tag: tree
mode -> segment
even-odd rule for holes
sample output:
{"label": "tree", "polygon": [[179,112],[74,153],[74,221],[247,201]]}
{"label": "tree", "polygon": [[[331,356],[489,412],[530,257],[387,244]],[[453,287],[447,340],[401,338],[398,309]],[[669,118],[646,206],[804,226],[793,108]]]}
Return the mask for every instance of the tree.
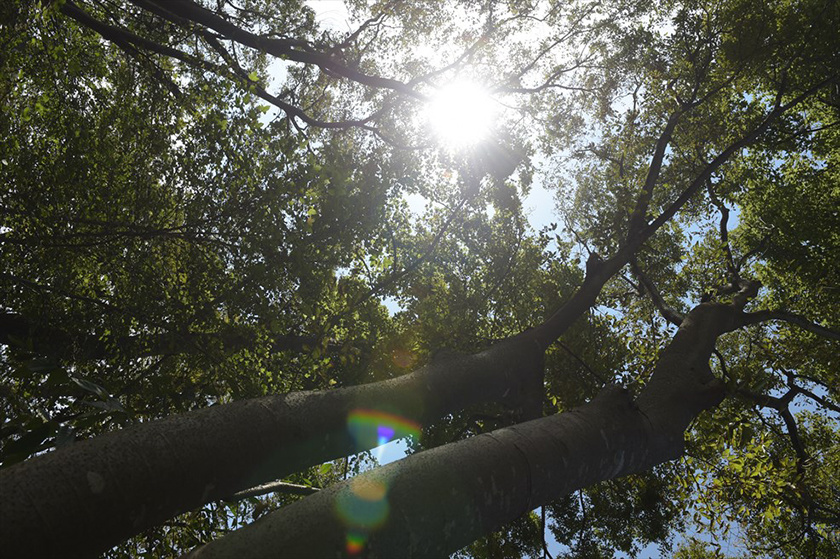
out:
{"label": "tree", "polygon": [[[717,535],[737,525],[753,553],[831,557],[837,550],[837,405],[838,218],[838,7],[833,2],[672,2],[653,7],[636,3],[414,2],[348,3],[359,26],[347,35],[318,28],[311,10],[297,3],[123,2],[8,3],[3,26],[3,253],[3,469],[0,473],[3,548],[15,555],[91,555],[143,534],[110,553],[150,552],[156,544],[197,557],[271,555],[281,548],[291,556],[439,556],[463,551],[471,556],[542,555],[546,528],[578,555],[594,557],[652,542],[668,545],[670,533],[690,523]],[[484,82],[507,107],[491,136],[468,150],[439,147],[419,116],[438,85],[465,75]],[[332,462],[406,434],[416,436],[412,456],[341,482]],[[553,183],[564,198],[555,223],[535,232],[527,226],[521,199],[531,187]],[[410,193],[432,200],[419,220],[404,202]],[[310,496],[258,498],[262,484]],[[280,86],[268,79],[271,60],[283,65]],[[391,317],[379,301],[396,299],[401,309]]]}

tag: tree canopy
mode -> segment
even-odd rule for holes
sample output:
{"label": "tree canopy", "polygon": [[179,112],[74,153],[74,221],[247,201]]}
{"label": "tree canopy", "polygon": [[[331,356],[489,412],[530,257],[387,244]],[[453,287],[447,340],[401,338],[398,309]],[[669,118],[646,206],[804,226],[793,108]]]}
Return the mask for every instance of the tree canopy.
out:
{"label": "tree canopy", "polygon": [[[655,546],[674,557],[836,557],[840,552],[840,362],[840,4],[830,0],[521,1],[517,0],[346,1],[345,25],[324,25],[316,2],[264,0],[10,0],[0,8],[0,437],[0,546],[12,556],[371,557],[613,557]],[[407,437],[408,457],[380,468],[371,448]],[[445,96],[463,84],[462,98]]]}

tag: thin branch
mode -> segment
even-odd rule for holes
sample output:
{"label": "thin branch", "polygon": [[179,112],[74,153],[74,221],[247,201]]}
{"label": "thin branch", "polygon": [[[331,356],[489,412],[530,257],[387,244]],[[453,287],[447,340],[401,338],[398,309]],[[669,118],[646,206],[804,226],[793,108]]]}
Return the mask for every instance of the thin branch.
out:
{"label": "thin branch", "polygon": [[[191,66],[201,68],[226,78],[233,79],[246,89],[283,111],[292,121],[296,118],[311,126],[328,129],[346,129],[355,127],[368,130],[384,141],[397,147],[410,148],[390,139],[379,130],[368,123],[381,114],[385,107],[365,118],[340,121],[323,121],[309,115],[302,109],[284,101],[268,92],[258,84],[252,81],[231,55],[219,44],[217,39],[204,29],[197,30],[208,43],[228,64],[228,68],[211,62],[169,46],[163,45],[137,35],[125,29],[104,23],[94,18],[70,0],[61,7],[62,12],[82,25],[96,31],[104,38],[132,54],[137,54],[136,47],[181,61]],[[183,24],[184,20],[153,4],[142,0],[133,0],[135,4],[160,15],[166,13],[170,22]]]}
{"label": "thin branch", "polygon": [[658,139],[643,187],[630,218],[627,238],[628,242],[639,233],[646,221],[646,215],[653,192],[654,187],[659,177],[666,150],[671,140],[672,135],[683,113],[681,110],[670,114],[663,131]]}
{"label": "thin branch", "polygon": [[546,527],[546,517],[545,504],[541,508],[541,519],[542,537],[543,559],[554,559],[549,550],[547,542],[545,535]]}
{"label": "thin branch", "polygon": [[[174,23],[179,24],[185,19],[213,30],[230,40],[275,57],[317,66],[326,73],[348,79],[369,87],[391,89],[421,101],[427,101],[426,96],[404,83],[397,80],[366,74],[343,64],[328,54],[308,49],[300,50],[299,41],[273,38],[260,36],[235,25],[207,9],[190,0],[169,0],[165,3],[153,2],[160,8],[155,12]],[[136,5],[143,7],[145,0],[132,0]]]}
{"label": "thin branch", "polygon": [[712,353],[714,354],[718,360],[724,379],[730,379],[732,378],[729,372],[725,361],[722,354],[715,348]]}
{"label": "thin branch", "polygon": [[801,93],[783,106],[780,102],[781,90],[777,98],[776,106],[770,111],[762,122],[749,133],[731,144],[717,155],[700,173],[676,200],[669,205],[662,213],[638,233],[643,239],[647,239],[682,208],[710,178],[715,171],[726,162],[737,152],[755,142],[770,126],[775,121],[788,110],[794,107],[811,96],[824,87],[833,83],[837,80],[838,74],[832,74]]}
{"label": "thin branch", "polygon": [[752,257],[759,254],[763,253],[766,249],[769,240],[769,236],[764,236],[759,243],[759,245],[742,255],[738,260],[736,264],[736,269],[738,270],[742,269],[746,262]]}
{"label": "thin branch", "polygon": [[807,397],[813,400],[824,407],[833,411],[840,414],[840,406],[836,405],[822,397],[815,394],[811,391],[797,385],[796,388],[797,391]]}
{"label": "thin branch", "polygon": [[653,303],[667,321],[677,326],[681,324],[684,319],[683,315],[667,304],[653,283],[640,268],[635,258],[631,262],[631,269],[651,298]]}
{"label": "thin branch", "polygon": [[227,501],[237,501],[251,497],[256,497],[272,493],[282,493],[307,496],[319,492],[319,488],[280,481],[278,480],[250,488],[233,494],[229,497],[222,500]]}
{"label": "thin branch", "polygon": [[138,47],[179,60],[188,64],[196,65],[203,68],[207,68],[207,62],[199,58],[174,48],[163,45],[137,35],[127,30],[99,21],[83,10],[71,0],[68,0],[61,5],[61,12],[83,26],[94,30],[104,38],[124,48],[133,46]]}
{"label": "thin branch", "polygon": [[791,444],[797,456],[797,469],[801,474],[804,469],[804,464],[809,457],[801,440],[796,422],[791,413],[789,408],[789,404],[799,391],[795,387],[787,392],[780,398],[753,392],[743,388],[739,388],[735,390],[735,395],[749,402],[762,407],[770,408],[776,410],[786,425]]}
{"label": "thin branch", "polygon": [[734,260],[729,241],[728,230],[728,220],[730,211],[722,201],[718,197],[714,191],[711,179],[706,184],[708,193],[712,202],[720,212],[721,216],[719,227],[721,243],[724,249],[726,257],[726,264],[730,281],[734,283],[740,278],[738,269]]}
{"label": "thin branch", "polygon": [[370,288],[370,290],[352,305],[354,306],[369,297],[377,294],[387,287],[393,284],[414,271],[433,254],[442,240],[445,234],[469,198],[465,197],[460,202],[453,210],[433,239],[426,251],[420,256],[408,264],[401,270],[395,273],[390,274]]}
{"label": "thin branch", "polygon": [[809,456],[805,450],[800,437],[799,434],[797,425],[788,407],[787,406],[778,411],[786,425],[791,442],[798,459],[797,462],[797,470],[801,473],[804,469],[804,462],[808,460]]}
{"label": "thin branch", "polygon": [[580,357],[569,348],[566,344],[559,340],[554,342],[558,345],[572,357],[580,364],[584,367],[585,370],[599,381],[602,385],[606,385],[606,381],[603,376],[596,372]]}
{"label": "thin branch", "polygon": [[388,12],[401,3],[402,0],[395,0],[385,5],[382,10],[376,15],[363,22],[356,30],[348,35],[342,42],[337,44],[329,50],[333,51],[339,51],[348,47],[359,38],[361,34],[373,25],[380,26],[388,14]]}

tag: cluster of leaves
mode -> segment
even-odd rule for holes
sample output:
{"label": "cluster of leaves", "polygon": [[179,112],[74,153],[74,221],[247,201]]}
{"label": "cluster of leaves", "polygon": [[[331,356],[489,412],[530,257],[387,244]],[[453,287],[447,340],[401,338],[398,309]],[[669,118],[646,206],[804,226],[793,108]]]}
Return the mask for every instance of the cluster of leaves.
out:
{"label": "cluster of leaves", "polygon": [[[640,389],[672,333],[640,276],[659,289],[666,305],[683,313],[705,295],[721,298],[734,270],[765,285],[754,307],[795,312],[840,331],[840,197],[837,82],[770,127],[761,127],[772,107],[795,97],[838,66],[836,3],[821,1],[631,2],[348,2],[350,13],[365,24],[352,36],[317,28],[312,11],[296,2],[204,3],[242,28],[297,45],[329,66],[270,62],[263,52],[215,49],[219,39],[152,16],[130,3],[84,2],[93,16],[191,56],[173,60],[108,40],[60,13],[64,4],[14,0],[0,12],[0,184],[0,344],[0,459],[4,464],[123,425],[217,402],[300,389],[327,389],[397,376],[446,352],[472,352],[541,322],[583,282],[583,252],[613,254],[635,222],[666,212],[702,167],[728,146],[760,129],[750,147],[736,150],[692,200],[637,253],[633,268],[611,280],[595,308],[546,353],[544,413],[562,412],[587,401],[609,380]],[[837,344],[782,323],[739,330],[720,342],[718,372],[733,397],[694,426],[686,460],[642,475],[597,485],[545,507],[549,531],[571,556],[610,557],[617,550],[634,556],[647,544],[670,546],[675,530],[703,531],[722,539],[731,528],[758,554],[828,557],[837,551],[838,430],[830,414],[838,405]],[[493,144],[467,154],[397,149],[430,139],[418,122],[416,97],[365,86],[368,76],[389,76],[409,88],[427,89],[459,73],[486,81],[511,109],[499,124]],[[298,497],[279,495],[209,505],[118,547],[111,555],[161,556],[210,540]],[[533,513],[461,551],[463,557],[541,557],[547,526]],[[426,429],[414,452],[518,422],[514,411],[491,405],[458,413]],[[291,110],[271,120],[266,104],[270,70],[281,75],[281,98],[323,121],[346,121],[373,114],[376,127],[305,128]],[[534,232],[521,202],[535,181],[557,186],[565,229],[552,224]],[[658,143],[676,113],[680,113],[646,217],[633,211]],[[782,410],[755,405],[760,396],[780,397],[794,384],[806,409],[795,414],[796,436]],[[321,488],[347,475],[346,462],[301,473],[289,481]],[[676,550],[678,557],[719,557],[721,553],[693,542]],[[728,208],[738,217],[722,225],[718,216]],[[407,203],[419,198],[428,204],[421,212]]]}
{"label": "cluster of leaves", "polygon": [[[2,367],[5,465],[56,444],[60,432],[85,436],[143,417],[158,417],[211,402],[339,382],[331,368],[345,368],[351,381],[357,379],[360,356],[374,343],[387,315],[361,298],[366,286],[349,281],[337,290],[336,269],[350,264],[354,251],[382,233],[382,206],[389,197],[395,165],[379,165],[380,157],[372,153],[369,166],[355,167],[353,137],[345,136],[321,145],[317,153],[284,121],[266,122],[260,106],[249,93],[213,75],[175,66],[167,71],[181,83],[178,96],[112,46],[53,11],[24,2],[8,4],[4,28],[2,177],[2,288],[5,351]],[[353,319],[326,326],[324,317],[355,305]]]}

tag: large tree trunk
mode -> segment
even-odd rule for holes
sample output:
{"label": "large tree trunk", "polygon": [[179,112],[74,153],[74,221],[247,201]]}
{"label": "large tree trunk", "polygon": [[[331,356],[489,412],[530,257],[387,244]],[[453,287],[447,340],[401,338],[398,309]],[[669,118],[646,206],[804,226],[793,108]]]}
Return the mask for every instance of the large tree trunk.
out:
{"label": "large tree trunk", "polygon": [[591,307],[605,282],[621,267],[631,253],[626,248],[605,263],[593,258],[588,264],[585,283],[560,309],[540,326],[498,343],[482,353],[444,358],[408,375],[382,382],[325,392],[300,392],[232,403],[138,425],[47,453],[0,471],[0,549],[17,556],[67,557],[100,553],[143,530],[212,501],[315,465],[377,446],[377,439],[356,440],[347,429],[348,415],[355,410],[378,410],[422,425],[481,402],[500,402],[520,410],[522,419],[533,419],[539,415],[543,393],[543,358],[545,348],[568,329],[580,315]]}
{"label": "large tree trunk", "polygon": [[534,410],[541,403],[543,351],[529,337],[521,337],[500,343],[479,354],[444,358],[408,375],[377,383],[324,392],[300,392],[220,405],[110,433],[39,456],[0,472],[0,549],[11,556],[60,557],[97,554],[151,526],[208,502],[315,465],[379,445],[376,436],[357,439],[348,429],[348,416],[355,410],[376,410],[422,425],[479,402],[497,401]]}
{"label": "large tree trunk", "polygon": [[622,388],[610,386],[589,403],[569,412],[528,422],[420,453],[325,490],[264,517],[251,525],[193,551],[190,557],[204,559],[223,557],[341,557],[363,544],[362,557],[443,557],[532,510],[570,492],[600,481],[642,471],[682,455],[684,431],[700,412],[718,404],[724,396],[722,384],[713,377],[708,362],[717,337],[743,323],[740,307],[706,302],[689,313],[668,348],[663,351],[651,380],[636,400]]}

